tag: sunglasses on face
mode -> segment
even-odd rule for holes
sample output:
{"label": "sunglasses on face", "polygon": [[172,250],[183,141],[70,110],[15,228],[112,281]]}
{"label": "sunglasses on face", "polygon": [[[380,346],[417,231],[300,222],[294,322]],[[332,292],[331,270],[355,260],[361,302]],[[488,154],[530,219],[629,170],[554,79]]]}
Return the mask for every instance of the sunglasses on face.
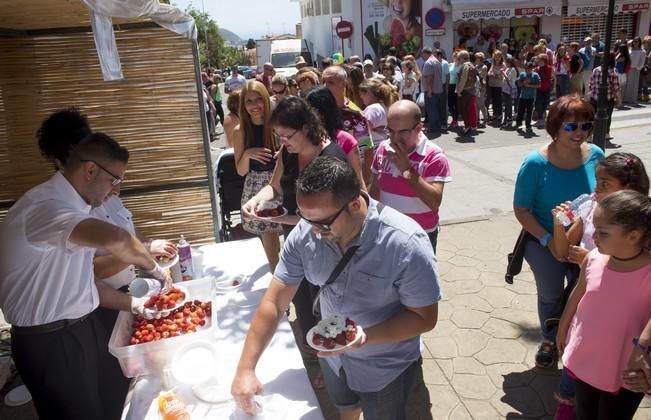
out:
{"label": "sunglasses on face", "polygon": [[582,130],[587,132],[592,130],[593,126],[593,122],[584,122],[580,123],[574,122],[563,122],[562,125],[565,131],[569,132],[573,132],[577,130],[579,128]]}
{"label": "sunglasses on face", "polygon": [[323,232],[330,232],[332,225],[341,214],[347,207],[349,203],[346,203],[336,214],[327,221],[314,221],[306,218],[301,214],[300,209],[296,209],[296,215],[318,229]]}
{"label": "sunglasses on face", "polygon": [[283,88],[282,90],[276,90],[272,89],[273,94],[280,95],[284,94],[286,91],[287,90]]}

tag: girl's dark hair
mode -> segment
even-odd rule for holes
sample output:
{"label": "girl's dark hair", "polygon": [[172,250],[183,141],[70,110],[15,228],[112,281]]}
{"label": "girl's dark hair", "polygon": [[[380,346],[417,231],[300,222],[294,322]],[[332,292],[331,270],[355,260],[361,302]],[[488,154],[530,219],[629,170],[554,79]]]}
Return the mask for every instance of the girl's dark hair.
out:
{"label": "girl's dark hair", "polygon": [[649,192],[649,179],[643,163],[637,156],[631,153],[623,152],[616,152],[599,161],[596,167],[605,170],[608,175],[617,179],[627,189],[633,190],[648,196]]}
{"label": "girl's dark hair", "polygon": [[337,105],[334,97],[326,86],[320,86],[309,91],[305,98],[309,105],[316,110],[319,115],[324,128],[332,140],[336,138],[336,132],[344,127],[340,111]]}
{"label": "girl's dark hair", "polygon": [[311,107],[305,99],[300,97],[289,96],[280,101],[272,113],[270,119],[270,126],[280,126],[292,129],[299,130],[305,129],[309,141],[314,145],[319,145],[327,134],[324,129],[319,117],[315,110]]}
{"label": "girl's dark hair", "polygon": [[634,230],[638,230],[642,232],[641,243],[644,249],[649,250],[651,243],[651,199],[646,195],[636,191],[630,190],[622,190],[611,194],[604,198],[599,205],[603,212],[609,223],[619,226],[627,232]]}
{"label": "girl's dark hair", "polygon": [[54,162],[58,160],[61,164],[66,165],[72,148],[76,145],[83,139],[92,133],[92,131],[87,119],[86,115],[82,114],[79,109],[72,107],[52,113],[41,125],[37,132],[38,145],[41,153],[45,158]]}

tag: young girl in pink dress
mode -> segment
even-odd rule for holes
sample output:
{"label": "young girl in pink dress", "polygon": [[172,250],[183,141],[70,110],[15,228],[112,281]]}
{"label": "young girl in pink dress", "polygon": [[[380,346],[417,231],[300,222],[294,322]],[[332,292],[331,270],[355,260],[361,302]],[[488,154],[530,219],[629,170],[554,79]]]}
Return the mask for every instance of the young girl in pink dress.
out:
{"label": "young girl in pink dress", "polygon": [[[642,161],[634,154],[622,152],[616,152],[601,160],[596,167],[596,186],[590,212],[584,219],[579,218],[566,230],[560,221],[554,216],[554,230],[551,250],[557,259],[580,265],[591,250],[595,248],[593,236],[595,230],[593,223],[594,211],[599,203],[611,193],[627,189],[637,191],[645,195],[649,194],[649,179]],[[558,402],[554,420],[571,420],[575,418],[574,411],[574,382],[564,369],[561,375],[558,392],[555,396]],[[564,210],[565,203],[552,210],[553,215]]]}
{"label": "young girl in pink dress", "polygon": [[565,308],[559,326],[556,342],[559,352],[563,352],[563,363],[568,372],[576,381],[575,411],[578,420],[632,419],[644,395],[624,388],[623,373],[627,367],[629,358],[638,342],[636,338],[645,327],[651,316],[651,199],[646,195],[630,189],[611,193],[599,203],[594,212],[593,221],[595,232],[593,236],[596,248],[588,254],[582,264],[580,278]]}

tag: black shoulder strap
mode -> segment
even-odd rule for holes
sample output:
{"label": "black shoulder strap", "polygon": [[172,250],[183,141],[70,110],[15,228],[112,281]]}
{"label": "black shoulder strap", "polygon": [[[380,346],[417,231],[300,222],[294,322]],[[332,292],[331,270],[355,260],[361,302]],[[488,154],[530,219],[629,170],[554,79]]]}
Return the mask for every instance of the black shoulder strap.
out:
{"label": "black shoulder strap", "polygon": [[331,284],[339,275],[353,256],[359,247],[357,244],[353,246],[349,247],[331,273],[328,279],[322,287]]}

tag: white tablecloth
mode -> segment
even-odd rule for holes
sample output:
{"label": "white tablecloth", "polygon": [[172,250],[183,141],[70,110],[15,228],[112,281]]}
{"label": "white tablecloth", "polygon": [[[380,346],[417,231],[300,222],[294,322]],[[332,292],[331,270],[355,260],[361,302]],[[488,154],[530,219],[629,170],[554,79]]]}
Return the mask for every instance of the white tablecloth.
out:
{"label": "white tablecloth", "polygon": [[[252,276],[237,291],[218,296],[215,302],[218,322],[217,347],[220,357],[218,379],[229,386],[242,350],[245,337],[259,301],[271,278],[263,249],[258,238],[204,246],[193,254],[196,275],[211,276],[222,280],[241,274]],[[256,372],[264,387],[264,392],[284,413],[284,419],[322,420],[323,416],[305,370],[288,321],[285,316],[281,321],[274,337],[258,364]],[[126,420],[159,419],[157,401],[158,394],[163,388],[162,378],[156,375],[134,378],[126,401],[122,418]],[[232,409],[224,405],[213,405],[197,400],[191,392],[181,392],[180,396],[186,403],[193,419],[249,418],[242,416],[228,416]]]}

